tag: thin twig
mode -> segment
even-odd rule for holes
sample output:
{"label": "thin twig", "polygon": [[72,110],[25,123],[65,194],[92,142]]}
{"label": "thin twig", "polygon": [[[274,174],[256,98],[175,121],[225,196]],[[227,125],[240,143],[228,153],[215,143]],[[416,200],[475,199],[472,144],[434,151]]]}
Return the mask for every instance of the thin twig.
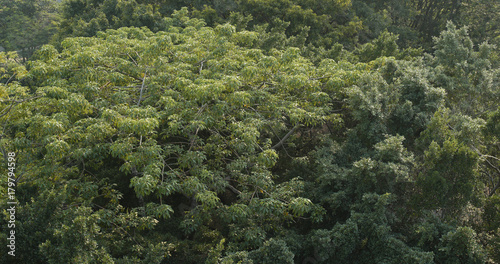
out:
{"label": "thin twig", "polygon": [[318,80],[332,77],[330,76],[324,76],[322,77],[310,78],[307,80]]}

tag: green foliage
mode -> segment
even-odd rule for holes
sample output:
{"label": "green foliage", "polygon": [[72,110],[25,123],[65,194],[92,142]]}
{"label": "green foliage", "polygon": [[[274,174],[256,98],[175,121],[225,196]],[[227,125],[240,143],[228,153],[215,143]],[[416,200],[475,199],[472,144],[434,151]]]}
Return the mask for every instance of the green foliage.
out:
{"label": "green foliage", "polygon": [[473,39],[475,43],[482,43],[486,42],[495,45],[489,57],[491,62],[498,67],[499,56],[499,52],[498,48],[500,43],[500,29],[499,27],[500,23],[497,15],[500,10],[500,5],[497,1],[483,0],[476,0],[466,2],[466,7],[460,15],[460,20],[456,23],[462,26],[468,26],[471,38]]}
{"label": "green foliage", "polygon": [[435,142],[432,142],[425,154],[424,166],[422,174],[418,177],[417,184],[422,190],[422,200],[426,208],[432,209],[447,208],[442,213],[452,216],[457,214],[457,210],[464,207],[468,202],[472,200],[475,180],[476,176],[474,170],[477,163],[477,155],[469,149],[452,139],[444,140],[442,147]]}
{"label": "green foliage", "polygon": [[[449,99],[449,105],[452,109],[474,117],[488,111],[494,110],[499,97],[498,89],[495,88],[498,82],[498,75],[499,73],[497,69],[491,69],[491,63],[489,59],[492,50],[492,46],[486,43],[481,44],[476,51],[465,27],[458,29],[452,24],[448,22],[447,29],[439,37],[434,39],[435,45],[435,60],[437,73],[436,82],[447,91]],[[482,103],[477,104],[478,100]]]}
{"label": "green foliage", "polygon": [[[26,73],[26,68],[20,63],[18,55],[16,52],[0,52],[0,72],[1,76],[0,77],[2,90],[11,83],[19,80],[25,77]],[[5,90],[3,90],[0,96],[5,96]]]}
{"label": "green foliage", "polygon": [[405,244],[398,235],[391,232],[391,223],[390,214],[386,208],[391,199],[389,194],[380,195],[372,194],[365,194],[362,199],[361,203],[354,206],[350,218],[343,224],[338,223],[330,230],[316,230],[312,237],[314,244],[318,245],[318,257],[321,263],[329,263],[333,261],[340,261],[352,263],[364,263],[372,261],[378,263],[397,263],[403,260],[409,263],[433,263],[433,252],[424,252],[418,249],[412,248]]}
{"label": "green foliage", "polygon": [[430,70],[419,61],[409,62],[395,61],[394,59],[381,57],[372,62],[376,71],[359,78],[357,86],[348,90],[350,106],[353,108],[352,115],[355,121],[359,123],[352,131],[353,135],[359,141],[368,146],[381,140],[384,134],[402,134],[410,144],[426,126],[434,113],[444,102],[445,92],[440,88],[434,87],[428,79],[431,75]]}
{"label": "green foliage", "polygon": [[57,31],[57,24],[60,18],[58,7],[59,4],[54,0],[41,0],[33,1],[17,0],[13,1],[3,0],[0,3],[0,26],[0,46],[6,51],[19,51],[21,56],[25,59],[31,56],[35,48],[44,44],[48,43],[53,34]]}
{"label": "green foliage", "polygon": [[[492,17],[498,5],[486,1],[448,1],[240,0],[191,1],[135,0],[66,0],[58,7],[54,3],[17,1],[2,3],[0,21],[8,32],[16,20],[23,29],[36,22],[57,21],[57,11],[62,17],[52,44],[40,47],[27,63],[14,52],[0,53],[0,152],[9,165],[7,153],[16,152],[16,240],[19,246],[16,258],[0,259],[0,263],[113,263],[499,263],[500,145],[498,95],[499,72],[496,47],[483,41],[495,42],[497,25],[485,24],[481,14]],[[40,43],[46,43],[56,24],[38,23]],[[1,44],[29,40],[31,35],[16,39],[14,30],[0,37]],[[0,196],[3,226],[9,219],[6,196]],[[468,30],[445,21],[479,21]],[[12,170],[2,165],[0,172],[3,183]],[[0,240],[6,242],[8,232],[3,232]],[[0,186],[0,193],[8,192],[5,184]]]}
{"label": "green foliage", "polygon": [[396,43],[398,37],[397,36],[386,31],[385,31],[370,43],[365,44],[359,48],[355,52],[359,53],[360,60],[363,62],[368,62],[376,59],[383,56],[388,57],[392,56],[394,57],[398,55],[399,53],[398,45]]}
{"label": "green foliage", "polygon": [[254,263],[260,263],[267,264],[276,263],[293,264],[294,254],[289,250],[284,241],[278,240],[270,239],[263,244],[263,246],[256,250],[249,252],[249,258],[253,260]]}
{"label": "green foliage", "polygon": [[[53,232],[53,238],[41,245],[43,255],[52,262],[97,261],[104,259],[109,262],[121,256],[113,247],[101,244],[102,237],[117,238],[106,230],[100,221],[101,211],[95,208],[108,207],[112,211],[126,204],[131,211],[130,221],[138,221],[134,227],[141,231],[168,227],[167,221],[174,216],[186,233],[204,236],[207,227],[214,228],[219,235],[238,232],[225,238],[231,250],[274,247],[274,242],[264,243],[267,233],[276,228],[276,224],[311,215],[320,216],[322,211],[297,192],[283,200],[272,170],[279,157],[277,150],[290,136],[280,136],[304,127],[322,124],[328,114],[327,101],[318,98],[322,91],[314,77],[317,69],[292,48],[268,57],[258,50],[239,47],[234,27],[228,24],[206,29],[199,20],[188,20],[184,9],[174,14],[172,22],[183,27],[170,27],[170,32],[153,33],[147,29],[129,28],[108,31],[93,38],[68,38],[61,45],[65,48],[59,52],[50,46],[43,47],[30,65],[29,76],[39,97],[27,103],[9,119],[2,120],[17,126],[10,126],[5,147],[16,151],[21,158],[26,156],[26,179],[38,179],[39,184],[26,180],[26,188],[52,185],[78,179],[83,183],[100,182],[93,188],[106,188],[99,179],[121,185],[120,189],[109,189],[113,193],[125,193],[122,199],[102,200],[96,190],[82,196],[87,206],[62,216]],[[175,195],[190,197],[197,205],[184,216],[174,215],[179,203]],[[146,251],[147,246],[131,250],[137,246],[124,244],[118,251],[131,247],[127,259],[139,258],[145,261],[157,253]],[[71,239],[86,241],[80,251],[70,251],[66,246]],[[15,144],[14,141],[41,142],[37,147]],[[224,210],[239,212],[243,217],[230,217]],[[24,121],[11,118],[22,113]],[[242,237],[239,233],[241,229],[248,230]],[[47,168],[46,177],[41,176],[44,172],[43,167]],[[28,159],[32,155],[43,159]],[[164,258],[156,255],[155,262]],[[65,174],[63,168],[73,173]],[[150,242],[151,248],[159,246]],[[287,262],[294,258],[289,254]]]}
{"label": "green foliage", "polygon": [[116,29],[129,26],[146,27],[154,31],[165,29],[166,25],[166,21],[159,12],[155,3],[148,3],[144,1],[126,0],[127,1],[107,0],[90,1],[76,0],[70,0],[62,2],[62,20],[56,38],[61,42],[65,36],[95,36],[97,32],[112,28]]}
{"label": "green foliage", "polygon": [[476,235],[474,231],[470,228],[466,227],[459,227],[456,231],[450,232],[443,236],[441,240],[439,251],[441,251],[436,256],[436,260],[440,263],[485,263],[486,257],[481,247],[477,244],[476,239]]}

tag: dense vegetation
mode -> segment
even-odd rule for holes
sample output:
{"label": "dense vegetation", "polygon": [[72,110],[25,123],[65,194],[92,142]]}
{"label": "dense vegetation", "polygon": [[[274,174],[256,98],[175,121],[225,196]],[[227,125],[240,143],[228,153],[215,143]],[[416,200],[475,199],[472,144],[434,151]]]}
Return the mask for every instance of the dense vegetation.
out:
{"label": "dense vegetation", "polygon": [[[176,0],[66,0],[61,3],[48,0],[0,0],[0,44],[7,52],[0,52],[0,148],[2,155],[0,202],[2,206],[0,263],[302,263],[500,263],[500,70],[498,45],[500,41],[499,1],[489,0],[377,0],[224,0],[202,1]],[[8,255],[9,219],[8,175],[12,167],[9,153],[15,153],[16,257]]]}

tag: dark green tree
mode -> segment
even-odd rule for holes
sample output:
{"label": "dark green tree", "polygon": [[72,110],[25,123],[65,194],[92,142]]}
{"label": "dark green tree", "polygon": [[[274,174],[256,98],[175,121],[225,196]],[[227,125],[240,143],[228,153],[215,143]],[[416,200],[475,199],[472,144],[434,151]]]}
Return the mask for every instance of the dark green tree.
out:
{"label": "dark green tree", "polygon": [[33,1],[17,0],[13,1],[3,0],[0,3],[0,46],[6,51],[18,51],[20,56],[25,60],[30,57],[34,50],[41,45],[49,43],[50,39],[57,29],[57,25],[60,16],[59,11],[59,3],[55,0],[41,0]]}

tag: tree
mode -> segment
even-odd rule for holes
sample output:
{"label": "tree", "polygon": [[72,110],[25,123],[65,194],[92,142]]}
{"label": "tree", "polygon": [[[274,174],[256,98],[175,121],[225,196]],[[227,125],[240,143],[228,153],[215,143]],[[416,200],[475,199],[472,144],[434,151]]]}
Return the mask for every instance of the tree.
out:
{"label": "tree", "polygon": [[[433,253],[425,251],[419,248],[414,248],[405,242],[404,234],[399,234],[396,230],[400,224],[395,213],[402,204],[396,201],[396,197],[404,193],[405,185],[410,183],[410,171],[413,161],[413,156],[402,146],[403,136],[392,136],[376,144],[373,152],[369,152],[368,156],[353,163],[352,167],[345,167],[338,163],[343,152],[334,149],[323,149],[318,152],[319,173],[318,178],[320,188],[313,191],[315,198],[320,200],[327,210],[326,223],[330,228],[316,228],[311,233],[311,240],[317,254],[317,260],[321,263],[329,263],[333,261],[340,261],[352,263],[380,262],[393,263],[399,263],[402,259],[409,263],[433,263]],[[328,151],[334,151],[331,155]]]}
{"label": "tree", "polygon": [[468,35],[467,28],[463,27],[458,29],[451,23],[447,23],[447,30],[442,32],[440,36],[434,39],[435,45],[435,57],[436,77],[435,82],[440,86],[446,89],[448,96],[447,104],[452,110],[474,117],[479,116],[487,112],[495,110],[499,95],[498,89],[495,88],[498,82],[499,73],[497,69],[492,69],[489,57],[492,50],[492,46],[486,43],[481,44],[476,50],[472,41]]}
{"label": "tree", "polygon": [[70,0],[62,3],[62,16],[60,25],[53,44],[60,44],[66,36],[83,36],[88,37],[96,35],[98,31],[103,31],[107,29],[117,29],[121,27],[128,27],[132,26],[139,27],[147,27],[154,32],[165,29],[164,19],[158,10],[158,3],[149,3],[149,1],[143,1],[127,0],[123,1],[111,0],[86,1],[82,0]]}
{"label": "tree", "polygon": [[[43,200],[51,193],[59,193],[54,206],[55,210],[47,217],[50,228],[45,227],[46,241],[38,245],[45,260],[51,262],[133,260],[157,263],[166,256],[159,254],[173,245],[182,249],[180,231],[196,238],[189,243],[197,243],[200,250],[190,257],[200,260],[207,256],[204,250],[224,238],[230,251],[248,250],[253,259],[260,259],[275,243],[266,244],[284,224],[298,217],[310,217],[316,221],[320,219],[322,210],[300,195],[300,181],[277,183],[272,169],[279,157],[278,152],[294,132],[323,123],[329,118],[328,95],[322,91],[316,68],[292,48],[266,56],[260,50],[245,48],[259,37],[255,32],[236,32],[234,27],[228,24],[210,28],[204,27],[204,22],[186,17],[186,8],[167,19],[168,31],[155,33],[145,28],[124,28],[102,32],[91,38],[68,38],[61,45],[64,49],[59,52],[49,44],[41,48],[29,66],[30,91],[39,97],[23,103],[2,119],[7,128],[2,144],[4,148],[17,153],[20,163],[18,170],[23,175],[18,184],[19,193],[35,191],[35,200]],[[28,196],[19,196],[20,203],[25,204],[18,214],[34,214],[38,209]],[[75,250],[69,250],[66,241],[87,241]],[[165,235],[149,237],[147,230],[163,230]],[[40,229],[26,221],[21,227],[25,230]],[[193,204],[189,210],[178,210],[183,203]],[[122,242],[117,245],[108,244],[107,239]],[[172,232],[172,223],[179,226]]]}
{"label": "tree", "polygon": [[56,25],[59,20],[58,7],[57,1],[53,0],[48,0],[26,1],[21,0],[11,1],[2,0],[0,3],[0,46],[7,51],[19,51],[21,57],[25,60],[30,57],[36,47],[38,47],[49,42],[51,37],[56,31]]}
{"label": "tree", "polygon": [[[0,150],[5,164],[15,152],[15,179],[9,180],[16,189],[16,241],[21,245],[16,258],[0,259],[1,263],[334,263],[494,263],[499,261],[499,217],[498,88],[498,65],[494,64],[495,46],[485,43],[478,45],[465,28],[456,28],[452,23],[432,42],[423,43],[429,54],[413,42],[445,25],[436,13],[458,17],[467,5],[461,3],[455,14],[441,9],[454,1],[352,1],[234,1],[230,0],[196,1],[129,0],[70,0],[63,2],[63,20],[53,45],[43,45],[25,65],[15,52],[0,53]],[[412,28],[411,23],[426,16],[434,20],[433,29]],[[0,225],[10,220],[5,196],[0,196],[3,212]],[[0,167],[3,181],[11,170]],[[5,243],[6,231],[0,237]]]}
{"label": "tree", "polygon": [[473,38],[476,43],[481,43],[487,41],[498,46],[500,33],[499,23],[497,14],[500,9],[500,5],[497,1],[485,0],[473,0],[462,3],[464,6],[463,11],[460,16],[460,20],[456,22],[463,26],[469,26],[471,38]]}

